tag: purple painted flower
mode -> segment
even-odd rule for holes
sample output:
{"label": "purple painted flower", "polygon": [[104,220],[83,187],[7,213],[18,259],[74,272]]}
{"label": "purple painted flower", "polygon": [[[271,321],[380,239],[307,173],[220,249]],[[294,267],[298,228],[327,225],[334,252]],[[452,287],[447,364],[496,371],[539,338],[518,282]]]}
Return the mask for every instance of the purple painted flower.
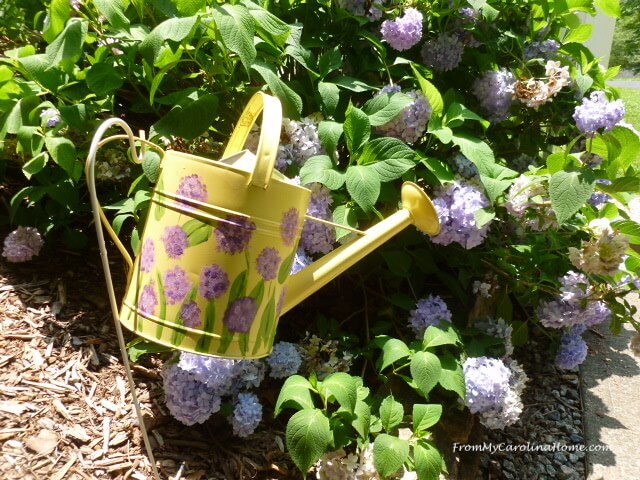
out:
{"label": "purple painted flower", "polygon": [[299,211],[295,208],[291,208],[284,213],[280,227],[281,236],[284,244],[288,246],[292,245],[296,238],[298,229],[299,217]]}
{"label": "purple painted flower", "polygon": [[184,326],[191,328],[196,328],[202,325],[201,315],[201,310],[197,303],[193,301],[183,304],[180,316],[183,321]]}
{"label": "purple painted flower", "polygon": [[203,268],[200,277],[200,295],[208,300],[218,298],[224,294],[228,289],[230,284],[228,276],[224,269],[216,264],[214,264]]}
{"label": "purple painted flower", "polygon": [[181,177],[179,184],[177,194],[190,199],[206,202],[208,198],[208,194],[206,185],[200,176],[196,174]]}
{"label": "purple painted flower", "polygon": [[188,246],[188,238],[186,233],[181,226],[177,225],[166,227],[162,239],[166,253],[171,258],[180,258]]}
{"label": "purple painted flower", "polygon": [[256,260],[257,268],[262,277],[266,280],[272,280],[277,277],[279,267],[281,262],[281,258],[276,248],[270,247],[265,247],[261,252]]}
{"label": "purple painted flower", "polygon": [[168,304],[174,304],[182,302],[185,298],[192,286],[192,282],[188,277],[187,272],[179,266],[175,266],[164,273],[164,285],[166,298]]}
{"label": "purple painted flower", "polygon": [[247,333],[250,329],[256,315],[258,308],[258,306],[254,298],[250,297],[241,297],[233,302],[228,306],[223,318],[223,322],[231,332]]}
{"label": "purple painted flower", "polygon": [[144,286],[140,295],[138,302],[138,306],[141,312],[150,315],[154,315],[156,308],[158,305],[158,297],[156,292],[155,285],[152,283]]}
{"label": "purple painted flower", "polygon": [[143,272],[148,273],[152,270],[155,263],[155,246],[154,242],[151,238],[147,238],[144,242],[142,247],[140,263],[140,270]]}
{"label": "purple painted flower", "polygon": [[411,48],[419,42],[422,36],[422,26],[423,16],[419,11],[414,8],[406,8],[404,15],[393,20],[386,20],[382,23],[381,32],[383,38],[390,46],[396,50],[401,51],[407,50]]}
{"label": "purple painted flower", "polygon": [[215,230],[215,234],[218,242],[218,250],[232,255],[243,252],[246,248],[251,239],[253,232],[256,228],[256,224],[249,219],[238,215],[228,215],[225,220],[220,220]]}

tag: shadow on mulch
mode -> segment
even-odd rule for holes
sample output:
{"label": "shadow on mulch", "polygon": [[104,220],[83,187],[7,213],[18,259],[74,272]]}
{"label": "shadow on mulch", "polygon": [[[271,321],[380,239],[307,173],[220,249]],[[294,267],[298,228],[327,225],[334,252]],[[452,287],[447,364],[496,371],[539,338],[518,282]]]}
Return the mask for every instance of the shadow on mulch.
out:
{"label": "shadow on mulch", "polygon": [[[47,253],[25,264],[9,264],[0,259],[0,291],[15,293],[10,317],[5,308],[0,308],[2,324],[15,326],[17,331],[3,329],[0,339],[0,355],[12,359],[23,357],[29,348],[25,340],[41,337],[51,344],[46,356],[54,358],[84,347],[92,356],[86,367],[97,380],[94,399],[98,404],[102,395],[113,389],[114,374],[126,379],[119,352],[98,250],[93,249],[80,255],[73,252]],[[273,408],[280,386],[266,382],[261,389],[264,406],[263,421],[255,434],[245,439],[233,437],[229,423],[218,414],[202,425],[186,427],[171,417],[163,404],[162,381],[158,373],[162,360],[156,355],[146,355],[134,367],[134,376],[158,466],[163,477],[173,479],[180,470],[182,479],[302,479],[287,454],[282,451],[284,423],[273,420]],[[82,441],[65,435],[65,426],[61,423],[54,428],[62,438],[55,452],[62,462],[38,469],[36,463],[24,458],[12,466],[0,463],[0,475],[19,475],[25,478],[53,478],[52,472],[60,472],[60,466],[68,458],[82,458],[60,479],[105,478],[115,479],[138,478],[135,472],[149,475],[148,462],[139,462],[127,471],[101,471],[92,465],[91,445],[101,446],[96,439]],[[17,441],[6,447],[16,448],[16,459],[26,455],[18,444],[28,444],[28,439],[41,430],[42,424],[37,412],[22,429],[18,419],[0,410],[0,442],[7,440]],[[128,438],[126,455],[146,457],[139,430],[133,425],[123,425]],[[122,299],[125,287],[125,273],[116,251],[111,266],[118,301]],[[18,321],[27,311],[42,312],[45,322],[36,329]],[[72,393],[62,401],[71,411],[78,402],[83,410],[91,410]],[[82,418],[88,417],[88,422],[99,424],[103,422],[92,410],[86,415],[79,415],[76,420],[82,427]],[[21,396],[0,392],[0,400],[16,402]],[[19,363],[9,361],[3,368],[7,370],[14,367],[24,370]],[[112,420],[111,427],[117,429],[117,423],[126,418],[132,420],[130,415]],[[127,341],[134,336],[127,331]],[[132,403],[127,392],[126,403]],[[93,432],[88,425],[86,431]]]}

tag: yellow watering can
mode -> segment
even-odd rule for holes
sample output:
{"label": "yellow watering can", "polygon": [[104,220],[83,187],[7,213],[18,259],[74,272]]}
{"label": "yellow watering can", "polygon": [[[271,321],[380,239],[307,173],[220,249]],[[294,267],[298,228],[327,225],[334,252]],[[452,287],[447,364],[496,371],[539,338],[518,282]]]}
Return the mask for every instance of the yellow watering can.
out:
{"label": "yellow watering can", "polygon": [[[402,209],[363,233],[363,237],[342,246],[294,275],[289,275],[297,248],[311,193],[309,189],[297,185],[274,170],[281,130],[281,106],[276,98],[258,92],[244,110],[220,162],[175,151],[165,152],[142,236],[140,253],[133,263],[106,221],[93,193],[92,201],[103,223],[131,266],[127,290],[118,318],[124,326],[141,336],[160,344],[195,353],[232,358],[257,358],[271,353],[279,317],[411,223],[430,235],[439,232],[438,216],[428,197],[417,185],[407,181],[402,188]],[[100,138],[109,126],[118,123],[125,129],[132,146],[136,140],[124,122],[113,118],[97,132],[89,155],[87,172],[89,185],[93,183],[93,165]],[[243,149],[249,131],[263,110],[260,140],[255,154]]]}

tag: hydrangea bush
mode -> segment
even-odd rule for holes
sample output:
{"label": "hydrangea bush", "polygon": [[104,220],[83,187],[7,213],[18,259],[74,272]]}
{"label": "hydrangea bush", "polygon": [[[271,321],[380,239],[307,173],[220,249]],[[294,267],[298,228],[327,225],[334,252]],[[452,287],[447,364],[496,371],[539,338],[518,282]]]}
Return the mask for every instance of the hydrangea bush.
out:
{"label": "hydrangea bush", "polygon": [[[640,331],[625,296],[638,288],[640,228],[639,135],[625,120],[625,106],[608,82],[619,69],[603,67],[584,44],[591,29],[579,23],[578,12],[595,13],[595,4],[611,16],[619,13],[616,0],[553,2],[549,0],[414,2],[330,0],[223,3],[218,1],[108,2],[53,0],[46,8],[34,1],[6,8],[12,35],[3,38],[0,66],[0,174],[3,178],[1,224],[15,230],[5,238],[2,256],[12,263],[32,260],[46,241],[60,235],[69,246],[82,247],[88,216],[83,161],[91,133],[101,119],[120,115],[160,146],[218,159],[243,106],[254,92],[261,89],[280,98],[285,116],[275,168],[313,192],[291,274],[354,237],[351,229],[364,229],[397,210],[402,180],[416,181],[432,197],[442,229],[432,238],[411,227],[355,268],[343,289],[355,303],[366,300],[341,319],[331,318],[339,302],[329,300],[314,324],[295,310],[281,321],[286,324],[294,314],[305,318],[298,338],[288,329],[267,360],[236,361],[185,354],[166,362],[163,372],[166,406],[177,419],[188,425],[203,423],[213,414],[226,414],[233,434],[248,437],[267,416],[290,414],[286,447],[303,472],[315,465],[318,478],[327,478],[334,469],[346,478],[404,477],[437,478],[442,460],[432,437],[432,426],[463,407],[487,428],[505,428],[518,420],[527,376],[517,361],[518,350],[539,334],[551,339],[545,358],[561,369],[575,369],[588,355],[584,331],[602,323],[617,333],[626,321]],[[140,237],[159,163],[149,155],[140,167],[129,163],[125,147],[106,146],[97,169],[101,196],[111,202],[114,229],[129,237],[143,271],[150,270],[160,249],[178,260],[189,243],[182,227],[168,225],[160,241],[141,244]],[[232,287],[224,271],[209,264],[198,280],[176,266],[164,279],[167,301],[180,303],[195,284],[206,299],[220,298]],[[213,232],[220,251],[237,256],[249,246],[256,225],[246,218],[233,218]],[[258,307],[251,297],[237,298],[221,319],[231,331],[245,332]],[[186,175],[178,191],[183,198],[206,202],[209,192],[196,177]],[[255,262],[264,280],[274,278],[282,258],[266,247]],[[268,382],[285,382],[274,409],[261,401],[260,386],[268,370]],[[158,285],[151,282],[142,288],[140,309],[153,315],[159,307]],[[180,314],[185,325],[199,327],[204,313],[187,302]],[[294,244],[295,222],[283,220],[282,237]],[[35,21],[35,30],[15,28],[26,20]],[[248,138],[247,148],[256,148],[258,131]]]}

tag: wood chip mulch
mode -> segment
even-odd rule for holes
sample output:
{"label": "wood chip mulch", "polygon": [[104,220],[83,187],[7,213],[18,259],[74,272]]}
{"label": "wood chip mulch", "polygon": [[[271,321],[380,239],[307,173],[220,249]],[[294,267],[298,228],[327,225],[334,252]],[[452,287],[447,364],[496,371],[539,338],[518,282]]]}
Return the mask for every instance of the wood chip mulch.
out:
{"label": "wood chip mulch", "polygon": [[[0,478],[28,480],[132,479],[139,480],[151,478],[151,470],[131,400],[125,371],[120,357],[97,251],[81,256],[67,252],[53,254],[49,252],[48,256],[29,263],[13,265],[0,260]],[[151,358],[134,367],[135,382],[153,447],[157,465],[163,480],[238,479],[271,479],[300,478],[283,450],[284,434],[267,420],[263,429],[247,439],[233,437],[227,422],[220,418],[209,421],[201,426],[187,427],[171,418],[163,405],[159,358]],[[122,280],[116,283],[122,299]],[[120,265],[114,264],[111,269],[118,271]]]}

